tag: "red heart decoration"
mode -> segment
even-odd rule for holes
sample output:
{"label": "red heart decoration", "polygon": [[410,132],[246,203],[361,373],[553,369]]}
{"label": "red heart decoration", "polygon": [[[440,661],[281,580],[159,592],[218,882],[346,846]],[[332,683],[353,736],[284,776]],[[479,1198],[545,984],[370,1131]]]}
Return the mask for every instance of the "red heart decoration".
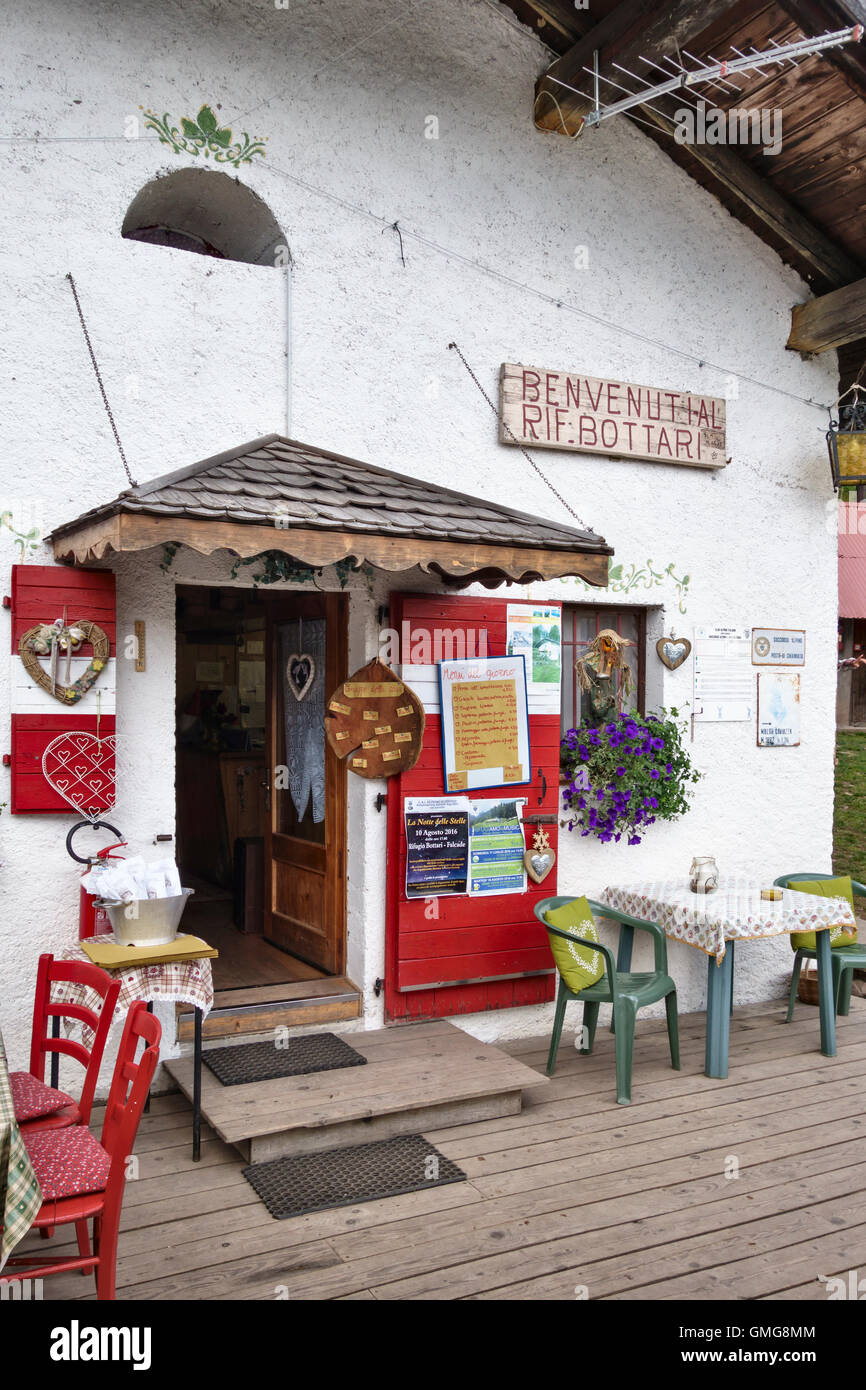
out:
{"label": "red heart decoration", "polygon": [[[91,821],[114,806],[115,794],[115,739],[113,735],[100,738],[86,731],[75,731],[61,734],[50,742],[44,750],[42,761],[43,773],[50,786],[76,811]],[[70,768],[70,759],[75,757],[75,764]]]}

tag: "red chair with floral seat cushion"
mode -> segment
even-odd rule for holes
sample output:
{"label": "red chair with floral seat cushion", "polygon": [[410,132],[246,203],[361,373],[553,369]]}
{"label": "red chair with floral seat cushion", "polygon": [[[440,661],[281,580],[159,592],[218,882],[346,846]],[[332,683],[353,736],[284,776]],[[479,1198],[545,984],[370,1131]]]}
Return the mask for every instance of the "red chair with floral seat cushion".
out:
{"label": "red chair with floral seat cushion", "polygon": [[[88,1124],[99,1071],[120,989],[120,982],[89,962],[57,960],[49,953],[39,957],[31,1039],[30,1067],[28,1072],[12,1072],[10,1078],[15,1117],[25,1135],[38,1130]],[[45,1083],[46,1058],[49,1053],[71,1056],[85,1067],[85,1076],[80,1100],[76,1103],[73,1097]],[[51,1002],[52,984],[85,986],[99,997],[99,1008],[71,1002]],[[82,1024],[82,1041],[52,1035],[52,1020],[73,1019]]]}
{"label": "red chair with floral seat cushion", "polygon": [[[44,1200],[32,1227],[40,1230],[75,1224],[79,1251],[77,1256],[39,1256],[26,1253],[10,1256],[3,1270],[3,1281],[35,1278],[70,1270],[95,1271],[97,1299],[115,1299],[117,1238],[129,1156],[132,1152],[145,1101],[158,1060],[161,1025],[140,1000],[130,1006],[117,1055],[100,1141],[81,1125],[23,1135]],[[93,1220],[93,1250],[91,1254],[88,1223]],[[139,1040],[145,1045],[136,1062]]]}

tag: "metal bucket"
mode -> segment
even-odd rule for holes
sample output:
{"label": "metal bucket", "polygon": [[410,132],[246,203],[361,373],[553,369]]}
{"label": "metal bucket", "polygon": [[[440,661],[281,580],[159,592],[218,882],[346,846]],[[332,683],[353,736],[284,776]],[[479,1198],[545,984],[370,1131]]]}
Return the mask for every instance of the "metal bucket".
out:
{"label": "metal bucket", "polygon": [[147,899],[126,903],[104,903],[117,943],[126,946],[148,946],[166,944],[176,940],[178,927],[188,899],[195,891],[185,887],[180,895],[159,899]]}

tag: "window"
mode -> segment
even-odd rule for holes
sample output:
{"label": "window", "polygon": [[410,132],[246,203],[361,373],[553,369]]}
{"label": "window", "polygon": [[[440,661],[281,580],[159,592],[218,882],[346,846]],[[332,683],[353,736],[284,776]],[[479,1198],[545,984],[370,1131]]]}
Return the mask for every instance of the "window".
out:
{"label": "window", "polygon": [[589,643],[605,628],[612,629],[635,645],[626,649],[625,658],[632,671],[633,691],[623,708],[645,712],[645,672],[646,610],[638,608],[618,609],[565,604],[562,611],[563,631],[561,726],[563,732],[579,725],[584,714],[589,712],[586,697],[580,689],[574,663],[584,654]]}
{"label": "window", "polygon": [[221,172],[185,168],[154,178],[141,189],[128,208],[122,227],[123,238],[192,252],[220,259],[272,266],[288,264],[285,238],[272,213],[261,198],[237,179]]}

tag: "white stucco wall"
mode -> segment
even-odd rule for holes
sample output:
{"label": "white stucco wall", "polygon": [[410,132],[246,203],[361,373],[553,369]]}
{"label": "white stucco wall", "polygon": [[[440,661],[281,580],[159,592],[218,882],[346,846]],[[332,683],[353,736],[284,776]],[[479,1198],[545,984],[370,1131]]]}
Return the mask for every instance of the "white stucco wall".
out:
{"label": "white stucco wall", "polygon": [[[210,100],[230,126],[268,137],[267,154],[238,175],[266,201],[285,232],[293,260],[292,429],[294,437],[560,520],[569,519],[517,450],[498,445],[494,420],[447,343],[456,339],[492,395],[501,361],[522,361],[674,389],[735,395],[728,408],[729,469],[720,473],[545,452],[541,464],[583,517],[615,545],[617,562],[690,576],[683,612],[673,582],[609,595],[612,603],[654,604],[647,667],[650,702],[681,703],[690,698],[691,664],[666,674],[654,656],[654,637],[716,622],[808,628],[801,748],[758,751],[751,723],[699,727],[692,750],[705,775],[686,821],[655,828],[640,847],[598,846],[563,833],[559,859],[560,889],[594,893],[610,880],[686,870],[694,852],[713,852],[724,871],[830,867],[835,627],[835,538],[824,522],[830,493],[821,412],[797,399],[835,397],[833,355],[808,362],[784,351],[790,305],[807,294],[798,277],[634,127],[616,119],[574,144],[533,130],[532,87],[546,56],[537,40],[484,0],[453,0],[407,8],[395,0],[239,8],[214,0],[147,6],[37,0],[7,16],[6,130],[21,138],[4,147],[0,239],[4,424],[3,507],[40,516],[46,530],[113,496],[126,484],[87,358],[65,274],[74,274],[133,473],[140,482],[285,425],[284,273],[122,241],[119,230],[129,203],[148,178],[193,162],[150,139],[124,140],[125,122],[145,105],[178,119]],[[167,575],[152,556],[117,562],[120,627],[147,618],[148,672],[118,663],[119,823],[140,848],[173,828],[173,584],[228,572],[182,552]],[[36,955],[74,940],[78,878],[63,850],[67,818],[1,815],[0,828],[3,892],[0,1022],[13,1065],[25,1065]],[[383,971],[385,818],[370,811],[374,787],[351,787],[349,970],[366,991],[365,1027],[383,1018],[371,984]],[[778,994],[791,954],[780,940],[740,952],[737,999]],[[459,1020],[478,1035],[540,1032],[549,1026],[549,1008]],[[679,945],[670,950],[684,1010],[703,1005],[705,958]],[[371,655],[382,582],[372,598],[360,585],[352,619],[352,663]],[[579,583],[537,587],[536,594],[592,602]],[[0,530],[2,563],[17,559],[11,534]],[[8,728],[8,688],[0,693],[0,727]],[[376,218],[405,229],[405,266],[396,234]],[[588,248],[589,269],[575,269],[575,248]],[[659,343],[717,365],[699,367]],[[569,304],[620,328],[571,313]]]}

